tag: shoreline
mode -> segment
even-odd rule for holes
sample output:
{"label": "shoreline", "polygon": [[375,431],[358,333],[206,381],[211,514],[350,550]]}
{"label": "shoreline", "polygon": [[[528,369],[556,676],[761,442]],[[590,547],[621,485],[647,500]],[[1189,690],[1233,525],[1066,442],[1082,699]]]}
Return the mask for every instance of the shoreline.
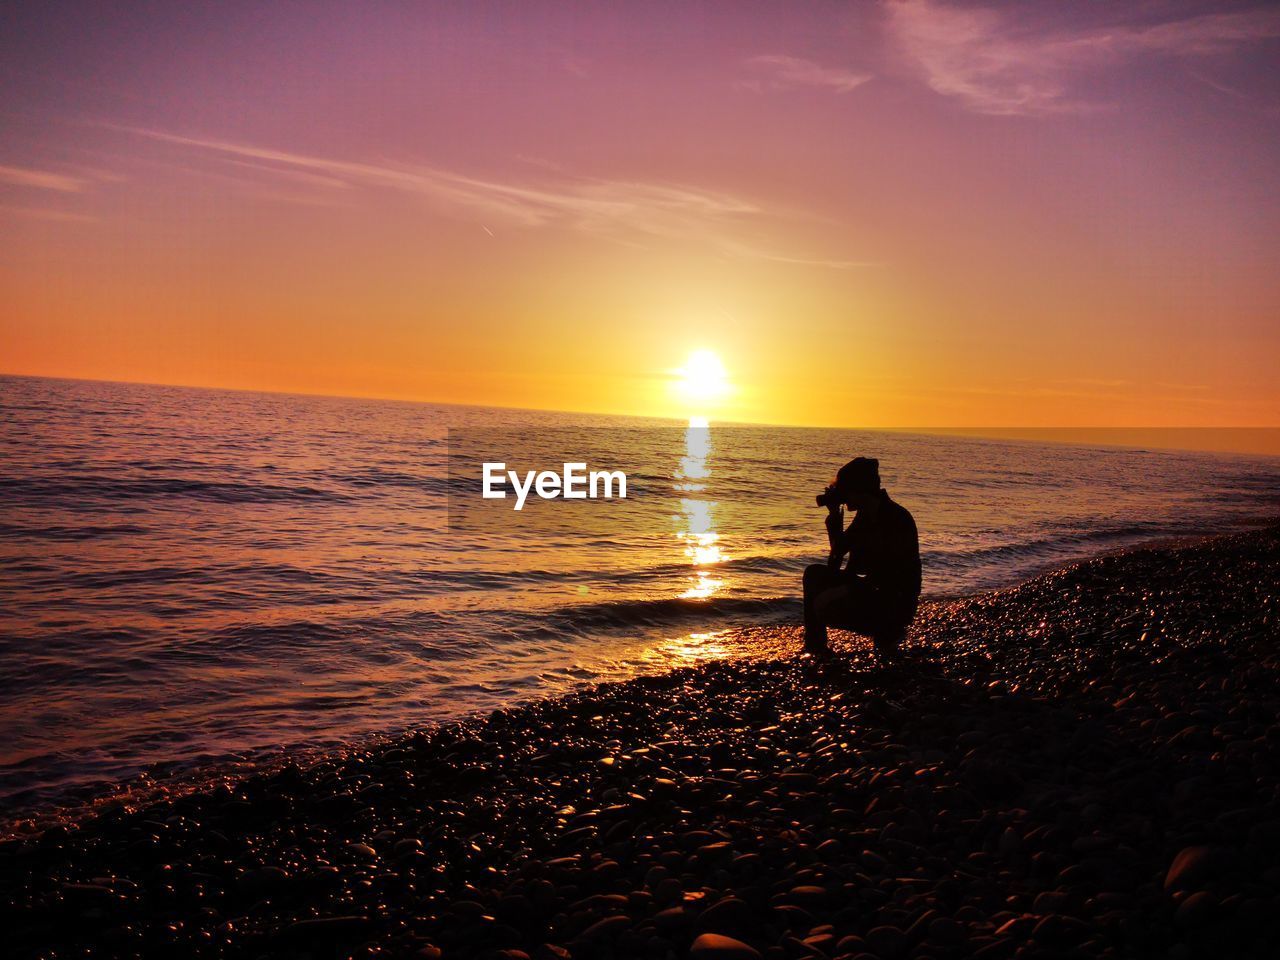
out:
{"label": "shoreline", "polygon": [[[1082,561],[1002,591],[927,604],[913,629],[905,663],[878,669],[860,642],[825,663],[798,656],[730,659],[600,686],[346,750],[303,768],[292,765],[131,812],[117,808],[69,829],[0,844],[1,908],[16,956],[69,955],[92,943],[106,957],[146,952],[190,955],[500,957],[794,957],[1269,956],[1269,915],[1280,906],[1280,660],[1276,648],[1280,525],[1171,547],[1141,547]],[[780,648],[794,641],[795,628],[761,628]]]}
{"label": "shoreline", "polygon": [[[478,722],[491,715],[496,710],[477,708],[458,715],[434,718],[321,742],[249,746],[231,756],[207,760],[191,765],[162,761],[122,778],[108,778],[16,803],[10,798],[13,812],[0,819],[0,843],[37,836],[51,827],[73,827],[110,809],[126,812],[263,775],[270,775],[287,766],[309,767],[354,751],[373,749],[445,726]],[[1185,533],[1159,535],[1072,559],[1031,568],[1018,580],[1010,585],[963,593],[927,595],[921,599],[921,614],[934,607],[986,597],[997,597],[1045,576],[1069,572],[1080,564],[1152,550],[1176,550],[1203,545],[1215,540],[1280,526],[1280,518],[1260,516],[1241,520],[1226,529],[1220,527]],[[746,660],[787,656],[800,647],[799,627],[791,624],[765,623],[717,628],[738,643],[722,660]],[[517,710],[649,676],[662,676],[670,670],[618,679],[588,680],[567,691],[537,693],[501,706],[496,712]],[[786,635],[794,630],[794,642]]]}
{"label": "shoreline", "polygon": [[[118,809],[127,813],[149,805],[239,782],[254,776],[269,775],[291,764],[306,768],[353,751],[372,749],[444,726],[473,723],[490,715],[494,710],[478,708],[459,715],[424,720],[317,743],[249,746],[232,756],[203,761],[190,766],[161,761],[126,777],[102,780],[16,803],[0,822],[0,843],[38,836],[51,827],[73,827],[106,811]],[[1083,563],[1149,550],[1174,550],[1201,545],[1214,540],[1280,525],[1276,517],[1256,517],[1237,521],[1231,528],[1207,528],[1203,531],[1161,535],[1106,549],[1093,554],[1031,568],[1017,581],[1005,586],[964,593],[927,595],[921,599],[921,613],[932,607],[984,597],[995,597],[1042,577],[1066,572]],[[751,634],[758,635],[749,643],[740,643],[722,659],[730,660],[786,657],[800,643],[797,625],[765,623],[717,628],[740,641]],[[589,680],[568,691],[537,694],[505,704],[498,711],[517,710],[645,676],[661,676],[668,671],[620,679]],[[786,634],[795,631],[794,644]]]}

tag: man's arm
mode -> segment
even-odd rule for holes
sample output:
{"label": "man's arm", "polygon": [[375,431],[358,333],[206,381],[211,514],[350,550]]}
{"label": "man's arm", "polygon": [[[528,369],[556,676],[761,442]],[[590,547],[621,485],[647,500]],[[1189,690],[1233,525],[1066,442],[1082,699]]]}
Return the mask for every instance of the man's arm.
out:
{"label": "man's arm", "polygon": [[843,520],[843,508],[838,507],[828,507],[828,513],[825,523],[829,541],[830,551],[828,559],[828,567],[834,570],[839,569],[844,556],[848,551]]}

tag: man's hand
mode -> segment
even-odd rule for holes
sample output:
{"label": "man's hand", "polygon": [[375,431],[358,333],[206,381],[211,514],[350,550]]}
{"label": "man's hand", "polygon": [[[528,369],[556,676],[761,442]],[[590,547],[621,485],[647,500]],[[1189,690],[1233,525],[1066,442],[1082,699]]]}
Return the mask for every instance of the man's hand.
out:
{"label": "man's hand", "polygon": [[834,535],[839,535],[843,533],[843,507],[839,505],[833,506],[829,505],[825,522],[828,532]]}

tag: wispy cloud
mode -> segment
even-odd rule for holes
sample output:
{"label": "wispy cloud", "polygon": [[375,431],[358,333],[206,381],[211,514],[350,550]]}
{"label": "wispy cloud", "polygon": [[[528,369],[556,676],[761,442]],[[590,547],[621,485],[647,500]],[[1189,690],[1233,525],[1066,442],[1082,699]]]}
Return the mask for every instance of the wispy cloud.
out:
{"label": "wispy cloud", "polygon": [[726,254],[752,259],[759,259],[782,264],[822,267],[837,270],[847,270],[855,268],[864,268],[879,267],[884,265],[883,261],[838,259],[826,259],[819,257],[795,256],[778,253],[752,244],[724,237],[719,244]]}
{"label": "wispy cloud", "polygon": [[1117,26],[1078,32],[1028,32],[992,9],[959,8],[929,0],[891,0],[887,5],[889,34],[929,86],[941,95],[957,98],[975,112],[998,115],[1039,114],[1086,111],[1100,106],[1073,93],[1072,81],[1080,73],[1136,56],[1159,55],[1183,58],[1203,57],[1229,52],[1243,45],[1280,36],[1280,9],[1261,7],[1229,13],[1212,13],[1154,24]]}
{"label": "wispy cloud", "polygon": [[774,216],[756,203],[729,194],[681,185],[637,181],[571,177],[561,174],[546,182],[524,183],[477,177],[429,166],[349,161],[215,139],[183,136],[155,130],[117,127],[146,138],[216,155],[236,165],[248,164],[295,181],[303,175],[320,187],[359,187],[385,189],[413,195],[484,224],[499,222],[522,227],[564,226],[577,231],[629,243],[642,242],[645,237],[701,240],[721,254],[831,267],[849,267],[857,263],[824,257],[810,259],[790,256],[743,241],[743,228]]}
{"label": "wispy cloud", "polygon": [[561,65],[566,72],[580,79],[589,79],[589,72],[587,62],[575,57],[567,56],[561,60]]}
{"label": "wispy cloud", "polygon": [[97,218],[93,216],[70,211],[5,205],[0,207],[0,211],[6,214],[31,219],[54,222],[71,222],[82,223],[95,221]]}
{"label": "wispy cloud", "polygon": [[850,92],[872,79],[870,74],[855,72],[841,68],[825,66],[806,59],[778,54],[768,54],[754,57],[747,61],[748,65],[757,70],[768,74],[773,86],[777,88],[791,88],[803,86],[822,88],[839,93]]}
{"label": "wispy cloud", "polygon": [[281,176],[294,179],[305,185],[316,187],[344,189],[349,187],[348,183],[340,179],[306,171],[266,165],[258,161],[233,158],[228,158],[229,163],[252,171],[265,172],[275,176]]}
{"label": "wispy cloud", "polygon": [[43,170],[6,166],[0,166],[0,182],[18,186],[65,192],[80,192],[89,182],[81,178]]}

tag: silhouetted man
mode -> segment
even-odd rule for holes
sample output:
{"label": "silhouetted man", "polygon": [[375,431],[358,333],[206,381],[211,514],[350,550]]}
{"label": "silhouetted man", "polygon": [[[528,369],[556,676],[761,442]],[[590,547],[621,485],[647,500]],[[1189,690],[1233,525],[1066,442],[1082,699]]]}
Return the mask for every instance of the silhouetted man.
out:
{"label": "silhouetted man", "polygon": [[[805,570],[804,585],[805,650],[824,654],[828,649],[827,627],[832,626],[872,636],[879,657],[891,660],[915,614],[921,587],[921,566],[916,525],[909,511],[892,500],[880,485],[877,459],[857,457],[840,469],[833,484],[819,500],[827,505],[826,527],[831,550],[827,564],[813,564]],[[845,530],[842,513],[845,505],[856,512],[853,520]],[[850,559],[844,570],[840,568],[846,553]]]}

